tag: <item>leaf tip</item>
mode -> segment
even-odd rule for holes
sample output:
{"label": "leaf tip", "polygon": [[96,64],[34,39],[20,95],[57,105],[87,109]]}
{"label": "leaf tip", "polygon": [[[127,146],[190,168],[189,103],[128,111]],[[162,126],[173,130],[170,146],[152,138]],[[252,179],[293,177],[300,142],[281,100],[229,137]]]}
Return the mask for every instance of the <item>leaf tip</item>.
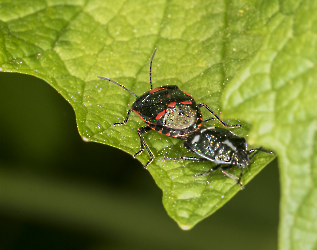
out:
{"label": "leaf tip", "polygon": [[89,139],[88,138],[83,136],[82,139],[84,142],[89,142]]}
{"label": "leaf tip", "polygon": [[183,230],[190,230],[192,227],[188,225],[185,225],[179,224],[179,227]]}

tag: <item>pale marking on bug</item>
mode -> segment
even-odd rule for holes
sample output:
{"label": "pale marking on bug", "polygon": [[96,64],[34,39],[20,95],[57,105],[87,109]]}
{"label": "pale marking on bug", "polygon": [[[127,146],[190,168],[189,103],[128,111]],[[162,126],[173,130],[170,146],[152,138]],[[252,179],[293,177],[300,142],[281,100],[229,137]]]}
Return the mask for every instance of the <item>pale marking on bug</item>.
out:
{"label": "pale marking on bug", "polygon": [[222,143],[229,146],[232,150],[236,151],[236,147],[231,143],[233,142],[231,142],[227,139]]}
{"label": "pale marking on bug", "polygon": [[193,138],[192,143],[193,144],[199,141],[200,139],[200,135],[197,135]]}

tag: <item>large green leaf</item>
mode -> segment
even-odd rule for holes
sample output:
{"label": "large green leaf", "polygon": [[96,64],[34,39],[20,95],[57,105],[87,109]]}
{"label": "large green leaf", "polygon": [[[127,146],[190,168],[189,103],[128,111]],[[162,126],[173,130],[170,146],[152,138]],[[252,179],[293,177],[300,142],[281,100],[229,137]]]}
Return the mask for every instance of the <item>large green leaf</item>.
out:
{"label": "large green leaf", "polygon": [[[60,5],[53,2],[47,6],[35,1],[27,6],[8,3],[6,7],[17,10],[2,12],[3,49],[1,67],[3,71],[19,72],[35,75],[45,80],[59,91],[75,109],[79,132],[85,141],[93,141],[112,145],[132,154],[138,151],[140,144],[136,129],[143,124],[134,114],[126,127],[111,127],[114,122],[122,121],[129,107],[135,101],[133,96],[111,83],[97,79],[98,75],[106,76],[123,84],[136,93],[141,94],[149,89],[149,58],[155,46],[158,50],[153,66],[153,77],[155,86],[170,84],[176,84],[189,93],[199,102],[206,103],[219,113],[219,100],[225,82],[234,76],[235,72],[255,54],[261,44],[262,35],[254,31],[246,31],[250,25],[257,29],[257,13],[252,5],[242,5],[238,2],[228,5],[224,3],[214,2],[189,3],[141,2],[104,3],[90,1],[85,6],[78,2]],[[193,178],[194,174],[203,172],[212,167],[211,163],[200,164],[188,162],[184,163],[165,161],[163,157],[174,157],[188,154],[182,145],[182,140],[173,139],[151,131],[145,138],[157,159],[147,168],[159,187],[163,190],[163,202],[169,215],[184,229],[188,229],[220,207],[239,191],[239,187],[234,181],[219,174]],[[243,183],[247,183],[256,174],[273,158],[265,155],[249,168],[251,170],[243,177]],[[245,128],[236,132],[242,136],[248,134],[248,124],[242,123]],[[138,159],[144,164],[149,158],[144,152]],[[228,121],[233,124],[238,121]],[[249,24],[250,18],[254,23]]]}
{"label": "large green leaf", "polygon": [[280,220],[279,239],[281,249],[317,249],[317,216],[316,209],[317,203],[316,188],[317,176],[316,145],[317,87],[316,82],[317,72],[316,68],[317,56],[316,44],[317,40],[316,19],[317,1],[284,1],[281,5],[275,4],[265,6],[258,14],[266,24],[258,31],[263,34],[262,43],[258,52],[230,82],[230,87],[224,92],[223,106],[227,115],[238,117],[238,114],[253,125],[250,139],[274,149],[279,156],[282,197],[280,210],[281,214]]}
{"label": "large green leaf", "polygon": [[[249,142],[273,149],[281,156],[283,199],[282,233],[283,241],[288,242],[286,238],[305,240],[304,236],[298,236],[300,225],[304,221],[298,209],[306,210],[314,206],[313,198],[312,182],[309,175],[309,157],[312,153],[314,124],[313,119],[314,115],[312,75],[314,71],[314,32],[313,8],[309,3],[293,4],[286,2],[280,5],[274,1],[259,1],[255,4],[251,1],[234,1],[230,2],[210,1],[194,2],[137,1],[89,1],[85,2],[77,1],[50,2],[46,1],[10,2],[0,1],[1,40],[0,65],[2,71],[26,73],[42,78],[54,87],[74,108],[80,135],[86,140],[108,144],[120,148],[133,155],[140,147],[136,129],[144,124],[134,114],[126,126],[110,127],[114,123],[123,120],[127,111],[135,99],[132,95],[111,83],[97,79],[98,75],[108,77],[121,83],[139,95],[149,90],[149,60],[154,48],[159,48],[153,63],[153,86],[176,84],[195,98],[197,102],[204,102],[220,114],[220,97],[225,87],[222,111],[240,121],[244,128],[233,130],[239,135],[247,137],[250,127],[246,121],[253,125]],[[240,189],[233,181],[218,173],[194,179],[193,174],[204,172],[211,167],[212,163],[200,163],[164,161],[164,157],[175,157],[189,154],[182,146],[182,141],[149,131],[145,138],[156,157],[148,169],[157,184],[163,191],[163,203],[169,215],[184,229],[188,229],[223,205]],[[273,157],[263,153],[257,156],[242,180],[246,185]],[[144,153],[137,158],[144,164],[150,157]],[[296,126],[288,121],[297,121]],[[227,122],[238,123],[234,119]],[[208,125],[221,125],[215,122]]]}

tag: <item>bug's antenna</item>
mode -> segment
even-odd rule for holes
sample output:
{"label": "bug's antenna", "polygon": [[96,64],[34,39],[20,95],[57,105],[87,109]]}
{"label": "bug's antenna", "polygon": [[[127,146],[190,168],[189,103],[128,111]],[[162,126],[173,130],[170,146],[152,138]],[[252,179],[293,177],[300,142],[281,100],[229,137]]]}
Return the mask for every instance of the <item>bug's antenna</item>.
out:
{"label": "bug's antenna", "polygon": [[124,86],[115,81],[108,78],[103,77],[99,76],[97,76],[98,78],[109,81],[121,87],[138,98],[138,96],[130,90],[128,89]]}
{"label": "bug's antenna", "polygon": [[262,148],[263,147],[258,147],[260,148],[250,149],[249,151],[249,155],[252,154],[249,158],[250,161],[255,155],[261,151],[264,152],[272,154],[274,154],[274,152],[272,151],[267,150]]}
{"label": "bug's antenna", "polygon": [[151,58],[150,67],[150,72],[149,73],[150,79],[151,91],[152,89],[152,83],[151,76],[152,62],[154,58],[157,48],[155,48]]}

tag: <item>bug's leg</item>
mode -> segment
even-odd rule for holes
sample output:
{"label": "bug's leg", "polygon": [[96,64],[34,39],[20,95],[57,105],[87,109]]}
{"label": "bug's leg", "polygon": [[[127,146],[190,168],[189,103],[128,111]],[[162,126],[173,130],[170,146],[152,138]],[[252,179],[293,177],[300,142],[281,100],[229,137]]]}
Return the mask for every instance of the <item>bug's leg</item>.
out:
{"label": "bug's leg", "polygon": [[243,175],[243,168],[241,167],[240,169],[241,171],[239,176],[238,183],[241,187],[241,190],[245,188],[244,187],[241,182],[241,179]]}
{"label": "bug's leg", "polygon": [[184,160],[199,161],[207,161],[207,159],[203,158],[190,157],[184,156],[183,157],[173,158],[164,158],[164,160]]}
{"label": "bug's leg", "polygon": [[133,109],[130,109],[127,114],[126,117],[122,123],[115,123],[111,125],[113,126],[117,126],[126,125],[126,124],[128,121],[130,114],[132,110]]}
{"label": "bug's leg", "polygon": [[211,117],[209,118],[204,120],[201,122],[206,122],[211,120],[215,120],[216,118]]}
{"label": "bug's leg", "polygon": [[[217,120],[223,124],[223,126],[232,128],[235,127],[243,127],[240,124],[230,125],[221,120],[214,111],[209,108],[206,104],[202,103],[201,103],[197,105],[199,106],[197,107],[204,107],[211,113],[215,116]],[[209,118],[211,119],[204,120],[204,122],[212,119],[216,119],[214,118]]]}
{"label": "bug's leg", "polygon": [[270,154],[274,154],[274,152],[269,150],[263,149],[261,146],[260,148],[250,149],[249,151],[249,155],[252,154],[249,158],[251,160],[257,153],[261,151],[262,152],[268,153]]}
{"label": "bug's leg", "polygon": [[239,178],[234,175],[231,174],[226,172],[225,170],[232,168],[232,165],[231,165],[224,167],[220,168],[220,171],[228,177],[236,181],[239,186],[240,184],[241,190],[245,188],[244,187],[241,182],[241,179],[243,175],[243,169],[242,167],[240,168],[241,170],[239,177]]}
{"label": "bug's leg", "polygon": [[212,172],[216,170],[221,167],[221,164],[217,164],[217,165],[206,172],[202,174],[197,174],[192,177],[195,177],[207,175],[211,172]]}
{"label": "bug's leg", "polygon": [[152,152],[146,143],[144,139],[143,134],[147,133],[147,132],[151,131],[151,128],[147,126],[145,126],[143,127],[138,128],[138,134],[140,138],[141,148],[137,153],[133,155],[134,158],[139,155],[146,149],[149,155],[150,155],[150,159],[144,166],[145,170],[149,164],[154,160],[154,156]]}

